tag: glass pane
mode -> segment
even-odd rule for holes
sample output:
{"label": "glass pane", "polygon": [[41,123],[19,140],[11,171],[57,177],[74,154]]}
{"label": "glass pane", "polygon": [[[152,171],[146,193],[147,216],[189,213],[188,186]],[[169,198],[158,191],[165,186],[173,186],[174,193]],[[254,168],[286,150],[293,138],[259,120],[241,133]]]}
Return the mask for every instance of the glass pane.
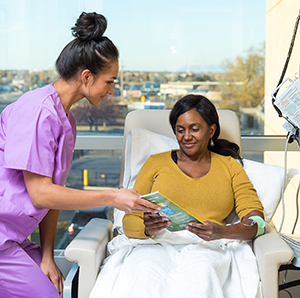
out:
{"label": "glass pane", "polygon": [[219,108],[233,109],[239,115],[243,134],[264,134],[264,110],[262,106],[264,95],[264,54],[266,7],[265,1],[257,0],[174,1],[167,0],[151,5],[140,1],[78,0],[53,1],[14,0],[8,1],[0,0],[0,35],[3,45],[0,49],[0,110],[7,104],[13,102],[24,92],[54,82],[58,77],[54,67],[55,61],[63,47],[72,39],[71,28],[82,11],[96,11],[105,15],[108,21],[108,27],[105,34],[116,44],[120,51],[120,73],[115,85],[115,94],[107,98],[97,107],[92,107],[86,100],[82,100],[72,108],[78,122],[79,132],[114,134],[122,134],[125,114],[132,109],[160,109],[171,108],[176,101],[183,96],[190,93],[206,95]]}
{"label": "glass pane", "polygon": [[78,189],[86,189],[87,187],[106,188],[118,188],[119,186],[120,173],[122,152],[119,150],[76,150],[74,153],[72,168],[69,175],[65,186]]}
{"label": "glass pane", "polygon": [[248,159],[254,161],[263,163],[264,161],[264,153],[263,151],[259,152],[255,151],[257,152],[249,151],[243,151],[243,157],[244,159]]}
{"label": "glass pane", "polygon": [[[77,189],[96,190],[103,190],[107,188],[118,188],[119,184],[122,152],[119,150],[77,150],[74,152],[73,165],[66,183],[66,186]],[[55,248],[62,249],[66,247],[69,242],[73,239],[88,221],[95,217],[104,218],[113,220],[113,209],[108,206],[84,210],[77,210],[73,211],[67,210],[62,210],[59,217],[55,242]],[[39,243],[38,227],[31,236],[32,241]]]}
{"label": "glass pane", "polygon": [[[2,43],[0,50],[0,112],[6,105],[15,101],[25,92],[54,82],[59,78],[55,68],[55,62],[60,52],[66,44],[72,40],[71,28],[82,11],[103,13],[109,22],[106,34],[120,50],[120,68],[119,75],[115,83],[115,93],[102,101],[98,107],[91,106],[86,98],[71,107],[77,121],[78,133],[119,135],[123,134],[124,120],[127,113],[135,109],[171,109],[177,100],[187,94],[200,94],[209,98],[218,108],[235,110],[241,121],[242,134],[264,134],[264,110],[262,106],[264,95],[264,52],[266,9],[265,1],[258,0],[246,1],[242,0],[186,1],[168,0],[150,3],[141,1],[78,0],[52,1],[16,0],[6,1],[0,0],[0,36]],[[121,152],[83,151],[76,151],[72,169],[66,185],[73,188],[117,187],[119,182]],[[56,247],[60,248],[66,244],[67,230],[76,213],[72,211],[62,211],[58,228]],[[84,185],[86,176],[88,183]],[[31,236],[36,237],[36,233]]]}

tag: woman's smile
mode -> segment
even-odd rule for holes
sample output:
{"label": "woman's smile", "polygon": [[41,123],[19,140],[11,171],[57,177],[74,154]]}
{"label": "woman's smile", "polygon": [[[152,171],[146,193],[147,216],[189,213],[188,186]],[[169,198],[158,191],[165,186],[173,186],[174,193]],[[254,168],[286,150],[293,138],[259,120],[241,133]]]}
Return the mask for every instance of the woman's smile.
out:
{"label": "woman's smile", "polygon": [[197,144],[195,143],[183,143],[184,146],[188,149],[193,147]]}

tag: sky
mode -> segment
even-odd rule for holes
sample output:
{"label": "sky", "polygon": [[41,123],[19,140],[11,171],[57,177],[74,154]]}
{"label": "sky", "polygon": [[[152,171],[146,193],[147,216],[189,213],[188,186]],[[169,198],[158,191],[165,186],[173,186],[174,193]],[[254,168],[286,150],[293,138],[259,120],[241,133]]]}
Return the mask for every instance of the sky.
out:
{"label": "sky", "polygon": [[265,29],[266,5],[264,0],[156,0],[149,1],[135,0],[5,0],[0,0],[0,69],[54,69],[55,61],[66,44],[72,40],[71,28],[82,11],[90,12],[94,11],[102,14],[108,19],[108,27],[105,33],[115,44],[120,52],[120,67],[125,70],[148,71],[219,71],[223,62],[245,54],[250,47],[257,48],[263,48],[265,39]]}

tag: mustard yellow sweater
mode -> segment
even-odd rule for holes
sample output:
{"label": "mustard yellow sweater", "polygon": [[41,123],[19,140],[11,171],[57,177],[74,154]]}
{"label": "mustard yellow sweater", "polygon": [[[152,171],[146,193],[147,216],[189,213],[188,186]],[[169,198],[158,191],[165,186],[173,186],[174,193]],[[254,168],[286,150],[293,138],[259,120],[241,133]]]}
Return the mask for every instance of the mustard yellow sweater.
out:
{"label": "mustard yellow sweater", "polygon": [[[141,195],[158,191],[168,197],[191,214],[203,221],[211,221],[223,225],[227,223],[225,219],[234,208],[240,219],[241,219],[250,212],[255,210],[263,212],[263,208],[255,190],[247,175],[241,165],[231,157],[218,155],[218,154],[211,152],[211,166],[209,171],[205,176],[195,179],[188,176],[181,171],[175,162],[171,159],[171,151],[150,156],[141,169],[136,180],[134,187]],[[127,237],[134,238],[149,238],[144,234],[145,227],[143,223],[143,213],[133,213],[124,215],[123,222],[123,228]]]}

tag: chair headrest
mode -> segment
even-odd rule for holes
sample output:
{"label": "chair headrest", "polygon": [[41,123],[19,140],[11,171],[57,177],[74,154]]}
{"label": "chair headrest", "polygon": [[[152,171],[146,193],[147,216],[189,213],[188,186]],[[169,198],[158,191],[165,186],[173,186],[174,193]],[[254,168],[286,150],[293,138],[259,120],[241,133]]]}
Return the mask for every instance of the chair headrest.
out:
{"label": "chair headrest", "polygon": [[[136,110],[129,113],[126,117],[124,132],[125,138],[131,128],[137,128],[146,129],[156,133],[164,135],[169,137],[176,138],[169,123],[169,118],[170,110]],[[218,110],[218,112],[221,132],[219,137],[235,143],[241,148],[241,137],[239,120],[235,112],[228,110]]]}

